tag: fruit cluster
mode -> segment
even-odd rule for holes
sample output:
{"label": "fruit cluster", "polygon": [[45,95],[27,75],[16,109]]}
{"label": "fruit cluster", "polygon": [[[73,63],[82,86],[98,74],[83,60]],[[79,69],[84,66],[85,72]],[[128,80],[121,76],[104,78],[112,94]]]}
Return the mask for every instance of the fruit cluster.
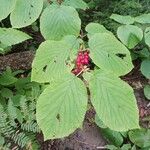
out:
{"label": "fruit cluster", "polygon": [[84,51],[79,51],[77,57],[75,61],[75,67],[72,71],[72,73],[76,75],[80,73],[81,71],[82,73],[82,70],[86,67],[84,66],[88,66],[90,61],[89,52],[88,50]]}

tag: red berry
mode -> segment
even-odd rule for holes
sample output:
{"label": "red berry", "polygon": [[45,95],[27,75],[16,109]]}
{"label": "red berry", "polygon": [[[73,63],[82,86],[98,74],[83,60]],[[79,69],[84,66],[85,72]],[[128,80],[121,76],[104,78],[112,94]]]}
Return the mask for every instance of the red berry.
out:
{"label": "red berry", "polygon": [[83,58],[83,56],[81,55],[76,58],[82,60]]}
{"label": "red berry", "polygon": [[84,55],[86,56],[84,57],[88,59],[90,57],[88,55]]}
{"label": "red berry", "polygon": [[84,52],[84,55],[88,55],[89,53],[88,52]]}
{"label": "red berry", "polygon": [[88,65],[89,63],[90,58],[89,55],[89,51],[87,50],[83,51],[79,51],[77,57],[75,61],[76,64],[74,70],[73,68],[72,73],[76,75],[79,74],[82,70],[84,66],[84,65]]}
{"label": "red berry", "polygon": [[82,54],[82,52],[79,52],[78,55],[81,56]]}
{"label": "red berry", "polygon": [[81,59],[79,58],[77,58],[76,62],[79,63],[80,63]]}
{"label": "red berry", "polygon": [[89,62],[89,60],[87,59],[86,60],[85,58],[84,63],[86,66]]}
{"label": "red berry", "polygon": [[84,59],[83,60],[82,58],[81,63],[84,64]]}
{"label": "red berry", "polygon": [[80,61],[79,63],[78,61],[76,65],[78,66],[76,67],[78,67],[82,66],[81,65]]}

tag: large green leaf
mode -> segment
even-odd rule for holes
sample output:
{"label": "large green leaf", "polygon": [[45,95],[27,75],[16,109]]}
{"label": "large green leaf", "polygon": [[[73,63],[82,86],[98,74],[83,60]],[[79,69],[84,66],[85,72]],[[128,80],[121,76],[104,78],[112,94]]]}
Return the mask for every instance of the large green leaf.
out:
{"label": "large green leaf", "polygon": [[99,70],[93,74],[93,76],[90,82],[89,81],[89,86],[91,94],[91,101],[95,109],[98,116],[106,126],[115,131],[127,131],[127,130],[139,128],[139,121],[138,110],[134,93],[131,87],[120,79],[113,75],[108,73],[104,73],[103,71]]}
{"label": "large green leaf", "polygon": [[118,22],[118,23],[125,24],[130,25],[128,24],[133,24],[134,22],[134,18],[130,16],[124,16],[116,14],[113,14],[109,17],[112,19]]}
{"label": "large green leaf", "polygon": [[25,33],[15,29],[9,28],[0,28],[0,46],[1,44],[5,45],[5,47],[17,44],[22,42],[26,40],[31,38],[30,36]]}
{"label": "large green leaf", "polygon": [[139,27],[132,25],[122,25],[124,26],[120,26],[117,31],[118,38],[129,48],[131,49],[133,48],[142,40],[143,36],[143,32]]}
{"label": "large green leaf", "polygon": [[123,144],[123,138],[120,132],[115,131],[111,130],[108,128],[104,129],[101,129],[101,132],[102,134],[106,139],[107,140],[112,144],[119,147],[120,146]]}
{"label": "large green leaf", "polygon": [[56,79],[59,79],[66,75],[68,72],[67,62],[66,62],[68,57],[70,53],[70,49],[71,49],[70,45],[68,44],[64,41],[46,41],[42,43],[36,53],[36,55],[32,65],[32,81],[40,82],[41,83],[48,82],[52,81]]}
{"label": "large green leaf", "polygon": [[135,17],[135,21],[141,23],[150,23],[150,13],[146,14],[143,14],[139,16]]}
{"label": "large green leaf", "polygon": [[[148,129],[142,129],[140,130],[134,130],[129,132],[129,137],[132,142],[136,145],[142,148],[149,147],[150,149],[150,130]],[[146,149],[148,150],[148,148]]]}
{"label": "large green leaf", "polygon": [[63,40],[69,45],[71,49],[70,53],[74,55],[78,54],[77,53],[77,50],[79,50],[82,43],[83,43],[82,39],[75,37],[77,36],[72,35],[68,35],[66,36],[61,40]]}
{"label": "large green leaf", "polygon": [[145,41],[145,42],[150,48],[150,27],[147,27],[144,33]]}
{"label": "large green leaf", "polygon": [[41,17],[40,22],[41,23],[40,26],[41,32],[45,39],[58,40],[63,39],[61,38],[67,35],[73,35],[78,36],[80,31],[81,25],[81,21],[76,10],[73,7],[67,6],[60,5],[62,6],[55,5],[51,5],[45,9]]}
{"label": "large green leaf", "polygon": [[36,18],[37,20],[42,10],[43,6],[43,0],[17,0],[16,6],[12,13],[11,13],[10,17],[11,23],[14,29],[15,28],[21,28],[29,25],[36,21]]}
{"label": "large green leaf", "polygon": [[13,10],[15,6],[16,2],[16,0],[0,0],[0,21],[6,18]]}
{"label": "large green leaf", "polygon": [[83,0],[66,0],[63,2],[63,5],[73,6],[71,7],[82,9],[84,10],[89,7],[88,6]]}
{"label": "large green leaf", "polygon": [[104,26],[98,23],[89,23],[86,27],[85,29],[88,33],[88,37],[91,38],[91,36],[92,36],[97,33],[108,33],[113,34],[111,32],[107,30]]}
{"label": "large green leaf", "polygon": [[69,75],[66,79],[56,83],[52,86],[51,85],[45,89],[45,90],[40,96],[37,102],[37,113],[36,115],[38,124],[44,134],[44,138],[45,140],[49,139],[53,139],[60,138],[67,136],[73,132],[78,128],[82,127],[82,123],[84,119],[85,114],[87,107],[87,92],[85,87],[82,81],[74,76],[75,75]]}
{"label": "large green leaf", "polygon": [[142,73],[146,78],[150,79],[150,60],[149,59],[145,59],[142,63],[141,65],[141,69],[140,67]]}
{"label": "large green leaf", "polygon": [[123,144],[123,137],[120,132],[114,131],[106,127],[103,123],[98,117],[96,114],[95,123],[101,128],[101,132],[106,139],[107,140],[112,144],[119,147],[120,146]]}
{"label": "large green leaf", "polygon": [[[90,55],[93,61],[96,65],[102,69],[108,71],[106,72],[111,72],[119,76],[123,75],[129,72],[133,67],[131,60],[130,54],[127,48],[121,43],[112,35],[107,33],[98,33],[91,37],[89,41],[90,51]],[[120,56],[122,57],[119,57]]]}

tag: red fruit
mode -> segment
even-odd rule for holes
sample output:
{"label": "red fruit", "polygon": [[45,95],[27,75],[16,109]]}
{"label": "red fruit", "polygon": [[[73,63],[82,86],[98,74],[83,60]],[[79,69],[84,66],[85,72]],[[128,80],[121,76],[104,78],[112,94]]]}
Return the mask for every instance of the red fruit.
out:
{"label": "red fruit", "polygon": [[80,73],[82,69],[77,68],[73,70],[72,73],[76,75]]}
{"label": "red fruit", "polygon": [[81,55],[77,57],[77,59],[82,60],[83,58],[83,56]]}
{"label": "red fruit", "polygon": [[89,62],[89,60],[87,59],[86,60],[85,58],[84,63],[86,66]]}
{"label": "red fruit", "polygon": [[82,58],[81,63],[84,64],[84,59],[83,60]]}
{"label": "red fruit", "polygon": [[83,54],[88,56],[90,54],[87,52],[83,52],[85,53]]}
{"label": "red fruit", "polygon": [[77,58],[76,62],[79,63],[80,63],[81,59],[79,58]]}
{"label": "red fruit", "polygon": [[76,75],[80,73],[82,70],[83,68],[84,70],[84,65],[88,65],[89,63],[90,58],[89,55],[89,51],[85,50],[87,51],[79,51],[77,57],[75,61],[76,64],[74,70],[72,70],[72,73]]}
{"label": "red fruit", "polygon": [[78,66],[76,67],[78,67],[82,66],[81,65],[80,61],[79,63],[78,61],[76,65]]}
{"label": "red fruit", "polygon": [[82,52],[79,52],[78,55],[81,56],[82,54]]}
{"label": "red fruit", "polygon": [[85,58],[89,59],[89,56],[87,55],[85,55]]}

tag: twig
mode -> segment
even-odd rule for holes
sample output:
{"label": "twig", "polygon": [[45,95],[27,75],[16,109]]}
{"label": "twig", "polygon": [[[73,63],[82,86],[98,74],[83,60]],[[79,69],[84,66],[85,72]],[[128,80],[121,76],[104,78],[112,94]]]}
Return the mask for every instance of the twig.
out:
{"label": "twig", "polygon": [[98,146],[100,147],[95,147],[98,149],[108,149],[106,147]]}
{"label": "twig", "polygon": [[147,105],[147,107],[150,107],[150,101]]}
{"label": "twig", "polygon": [[84,67],[76,76],[78,77],[84,70]]}

